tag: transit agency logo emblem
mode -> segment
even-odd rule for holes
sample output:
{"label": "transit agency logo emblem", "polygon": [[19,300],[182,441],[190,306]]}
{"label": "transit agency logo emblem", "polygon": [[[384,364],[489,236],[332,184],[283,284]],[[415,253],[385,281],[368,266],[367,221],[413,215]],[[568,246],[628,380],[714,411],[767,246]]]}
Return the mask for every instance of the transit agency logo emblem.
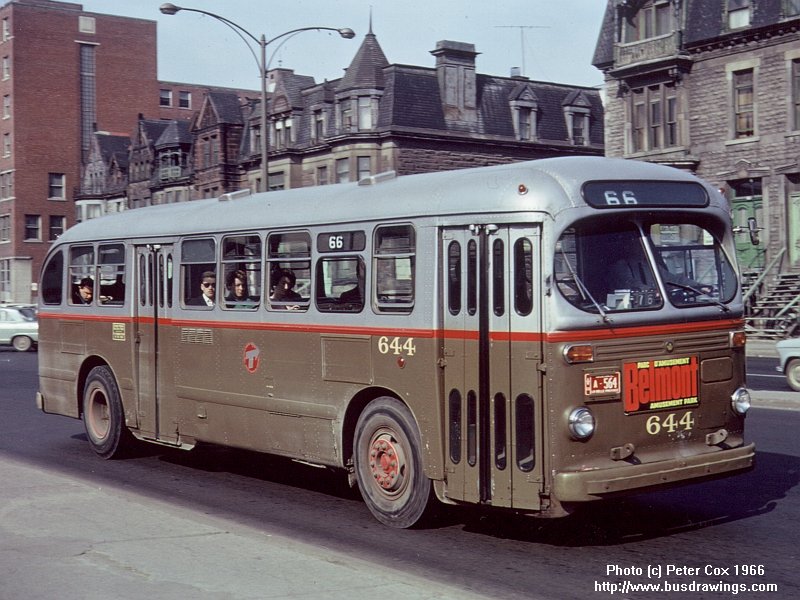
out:
{"label": "transit agency logo emblem", "polygon": [[247,343],[244,348],[243,361],[245,367],[249,373],[255,373],[259,367],[260,359],[260,350],[254,343]]}

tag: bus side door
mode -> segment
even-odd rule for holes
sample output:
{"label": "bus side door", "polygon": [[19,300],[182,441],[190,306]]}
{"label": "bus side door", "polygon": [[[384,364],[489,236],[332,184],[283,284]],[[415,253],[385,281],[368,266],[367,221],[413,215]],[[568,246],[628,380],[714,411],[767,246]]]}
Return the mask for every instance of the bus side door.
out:
{"label": "bus side door", "polygon": [[542,359],[540,303],[539,229],[533,226],[515,227],[476,224],[465,227],[443,230],[441,245],[444,300],[443,311],[443,348],[448,494],[452,499],[507,507],[538,508],[542,479],[542,432],[541,373],[539,369]]}
{"label": "bus side door", "polygon": [[166,358],[167,336],[165,326],[172,313],[173,299],[173,245],[157,244],[136,246],[136,268],[135,315],[134,323],[137,346],[135,368],[137,379],[139,422],[142,435],[147,438],[169,443],[178,442],[175,420],[168,417],[170,403],[161,401],[172,373],[170,363]]}

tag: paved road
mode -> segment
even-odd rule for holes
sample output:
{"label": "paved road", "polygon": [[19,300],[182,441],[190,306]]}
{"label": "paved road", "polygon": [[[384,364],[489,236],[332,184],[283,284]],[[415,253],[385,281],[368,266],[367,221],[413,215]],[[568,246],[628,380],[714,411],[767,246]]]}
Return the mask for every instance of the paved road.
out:
{"label": "paved road", "polygon": [[[0,352],[0,567],[0,599],[160,599],[363,598],[585,598],[611,584],[663,582],[677,584],[778,585],[777,598],[800,597],[795,524],[800,522],[800,454],[795,433],[800,425],[800,411],[754,409],[748,419],[749,435],[759,446],[757,468],[744,476],[596,504],[567,519],[548,521],[472,511],[447,512],[435,528],[418,531],[393,531],[376,524],[359,498],[339,485],[340,477],[293,462],[213,447],[189,453],[154,448],[126,461],[101,461],[91,454],[79,421],[37,413],[34,406],[36,355]],[[684,568],[682,573],[650,580],[647,567]],[[689,575],[689,569],[729,569],[728,575]],[[764,574],[733,575],[733,568],[754,564]],[[731,595],[695,593],[686,597],[713,598]],[[629,592],[625,598],[653,597]]]}

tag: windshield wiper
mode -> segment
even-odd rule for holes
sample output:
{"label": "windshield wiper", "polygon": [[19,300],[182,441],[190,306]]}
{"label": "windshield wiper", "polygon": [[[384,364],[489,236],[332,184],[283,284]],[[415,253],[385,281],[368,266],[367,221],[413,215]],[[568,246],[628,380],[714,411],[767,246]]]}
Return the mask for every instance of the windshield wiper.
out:
{"label": "windshield wiper", "polygon": [[705,296],[710,302],[715,304],[721,308],[725,312],[730,312],[731,309],[720,301],[703,291],[691,286],[671,281],[664,280],[665,284],[690,291],[698,297],[701,296]]}
{"label": "windshield wiper", "polygon": [[604,322],[611,323],[612,321],[599,303],[594,298],[585,285],[581,280],[574,269],[562,247],[561,252],[564,260],[577,287],[579,292],[584,300],[586,299],[590,300],[601,316]]}

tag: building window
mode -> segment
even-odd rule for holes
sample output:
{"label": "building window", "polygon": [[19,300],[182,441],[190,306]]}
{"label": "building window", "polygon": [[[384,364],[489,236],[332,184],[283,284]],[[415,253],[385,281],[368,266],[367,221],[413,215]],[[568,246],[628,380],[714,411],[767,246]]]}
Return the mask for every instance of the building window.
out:
{"label": "building window", "polygon": [[313,134],[314,139],[318,141],[324,139],[325,135],[325,117],[324,112],[322,109],[314,111],[314,120],[313,125],[314,129]]}
{"label": "building window", "polygon": [[24,241],[41,241],[41,217],[38,215],[25,215],[25,226]]}
{"label": "building window", "polygon": [[255,125],[250,127],[250,154],[253,155],[260,154],[261,150],[261,130],[260,125]]}
{"label": "building window", "polygon": [[340,104],[340,130],[343,132],[347,132],[351,131],[352,127],[352,104],[350,100],[346,100]]}
{"label": "building window", "polygon": [[6,214],[4,215],[0,215],[0,242],[10,241],[11,223],[11,219],[10,215]]}
{"label": "building window", "polygon": [[728,8],[727,6],[728,26],[729,29],[736,29],[746,27],[750,25],[751,15],[751,4],[750,0],[727,0]]}
{"label": "building window", "polygon": [[11,289],[11,259],[4,259],[0,261],[0,292],[10,293]]}
{"label": "building window", "polygon": [[321,166],[317,168],[317,185],[328,185],[329,182],[328,177],[328,166]]}
{"label": "building window", "polygon": [[350,179],[349,159],[346,158],[336,159],[336,183],[348,183]]}
{"label": "building window", "polygon": [[754,122],[754,85],[753,70],[746,70],[733,73],[734,101],[735,135],[736,139],[754,136],[755,131]]}
{"label": "building window", "polygon": [[3,133],[3,157],[11,157],[12,148],[11,133]]}
{"label": "building window", "polygon": [[358,180],[360,180],[371,175],[371,161],[370,157],[366,156],[357,157]]}
{"label": "building window", "polygon": [[0,199],[14,198],[14,171],[9,171],[4,173],[0,173]]}
{"label": "building window", "polygon": [[672,33],[672,9],[668,0],[655,0],[647,3],[642,7],[634,12],[631,10],[624,18],[624,42],[635,42]]}
{"label": "building window", "polygon": [[11,95],[3,95],[3,119],[7,119],[11,117]]}
{"label": "building window", "polygon": [[366,130],[370,130],[373,128],[372,107],[372,99],[369,97],[363,96],[365,97],[359,97],[357,101],[358,111],[358,129],[362,131]]}
{"label": "building window", "polygon": [[168,89],[161,89],[160,91],[159,106],[170,107],[172,106],[172,91]]}
{"label": "building window", "polygon": [[63,216],[51,215],[49,218],[49,236],[48,238],[51,242],[55,240],[62,235],[65,229],[65,217]]}
{"label": "building window", "polygon": [[268,177],[269,185],[269,191],[274,191],[281,190],[285,189],[285,176],[283,171],[279,171],[281,172],[270,173]]}
{"label": "building window", "polygon": [[178,103],[179,108],[190,109],[191,107],[191,92],[187,91],[179,91],[179,105]]}
{"label": "building window", "polygon": [[10,78],[10,60],[9,56],[4,56],[2,59],[2,80],[6,80]]}
{"label": "building window", "polygon": [[65,191],[65,175],[61,173],[49,173],[48,198],[52,200],[66,200]]}
{"label": "building window", "polygon": [[679,142],[677,117],[678,111],[677,97],[674,85],[662,85],[636,89],[632,91],[631,99],[631,152],[640,152],[676,146]]}
{"label": "building window", "polygon": [[792,60],[792,116],[793,114],[792,122],[794,130],[800,130],[800,59]]}
{"label": "building window", "polygon": [[6,41],[10,39],[11,35],[9,19],[7,17],[2,19],[2,41]]}

